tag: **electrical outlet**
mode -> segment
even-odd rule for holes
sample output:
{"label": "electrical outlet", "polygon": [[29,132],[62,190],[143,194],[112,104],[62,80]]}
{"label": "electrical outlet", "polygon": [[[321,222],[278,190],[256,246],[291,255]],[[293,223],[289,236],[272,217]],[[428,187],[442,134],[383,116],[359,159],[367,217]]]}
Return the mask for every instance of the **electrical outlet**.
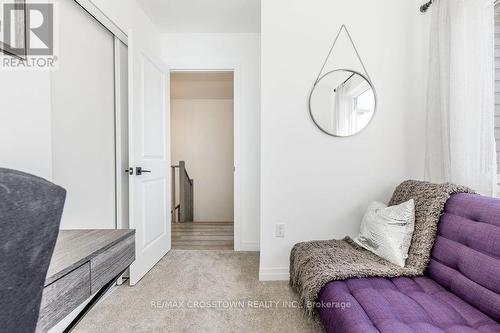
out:
{"label": "electrical outlet", "polygon": [[275,237],[282,238],[286,237],[285,236],[285,224],[276,224]]}

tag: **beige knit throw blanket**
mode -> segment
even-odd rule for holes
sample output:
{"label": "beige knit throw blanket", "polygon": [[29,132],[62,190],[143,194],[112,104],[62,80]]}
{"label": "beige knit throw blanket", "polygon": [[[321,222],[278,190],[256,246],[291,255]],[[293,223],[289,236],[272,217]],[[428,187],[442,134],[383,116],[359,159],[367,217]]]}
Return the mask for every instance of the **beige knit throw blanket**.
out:
{"label": "beige knit throw blanket", "polygon": [[313,241],[298,243],[292,248],[290,256],[290,286],[298,293],[301,303],[308,315],[313,316],[315,312],[314,304],[321,289],[328,283],[332,281],[366,277],[385,277],[418,276],[423,274],[430,260],[430,255],[436,236],[438,223],[447,200],[452,194],[461,192],[472,193],[475,192],[465,187],[452,184],[434,184],[426,182],[409,180],[404,182],[397,187],[388,205],[398,205],[413,198],[415,202],[415,226],[406,266],[402,268],[390,263],[370,252],[358,246],[348,237],[341,240]]}

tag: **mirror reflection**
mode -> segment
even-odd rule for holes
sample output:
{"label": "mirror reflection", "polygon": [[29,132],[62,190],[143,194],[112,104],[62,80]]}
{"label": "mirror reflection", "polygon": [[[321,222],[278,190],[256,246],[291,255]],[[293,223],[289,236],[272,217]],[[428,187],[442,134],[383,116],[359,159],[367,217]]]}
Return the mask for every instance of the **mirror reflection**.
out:
{"label": "mirror reflection", "polygon": [[311,116],[318,127],[328,134],[335,136],[351,136],[361,131],[368,125],[374,114],[376,107],[376,98],[374,90],[370,82],[362,75],[356,72],[347,70],[336,70],[326,74],[320,78],[314,87],[311,94],[309,103]]}

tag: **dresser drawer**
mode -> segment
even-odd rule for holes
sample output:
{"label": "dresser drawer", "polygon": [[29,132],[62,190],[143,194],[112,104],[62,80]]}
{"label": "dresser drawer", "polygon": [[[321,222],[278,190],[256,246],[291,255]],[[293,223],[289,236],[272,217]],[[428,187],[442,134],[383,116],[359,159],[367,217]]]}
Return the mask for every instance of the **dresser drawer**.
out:
{"label": "dresser drawer", "polygon": [[36,332],[45,332],[65,317],[72,311],[91,296],[90,279],[90,262],[86,263],[55,281],[44,288],[37,328]]}
{"label": "dresser drawer", "polygon": [[101,253],[91,260],[91,292],[92,294],[96,292],[112,279],[128,267],[135,259],[135,239],[133,234]]}

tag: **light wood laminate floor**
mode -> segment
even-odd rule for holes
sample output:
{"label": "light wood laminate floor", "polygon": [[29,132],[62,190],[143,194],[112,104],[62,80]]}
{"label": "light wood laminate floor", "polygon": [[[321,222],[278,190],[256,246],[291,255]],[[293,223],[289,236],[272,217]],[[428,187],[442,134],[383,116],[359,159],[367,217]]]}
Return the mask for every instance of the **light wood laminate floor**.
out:
{"label": "light wood laminate floor", "polygon": [[234,250],[234,226],[233,222],[185,222],[183,223],[172,223],[172,249],[183,250]]}

